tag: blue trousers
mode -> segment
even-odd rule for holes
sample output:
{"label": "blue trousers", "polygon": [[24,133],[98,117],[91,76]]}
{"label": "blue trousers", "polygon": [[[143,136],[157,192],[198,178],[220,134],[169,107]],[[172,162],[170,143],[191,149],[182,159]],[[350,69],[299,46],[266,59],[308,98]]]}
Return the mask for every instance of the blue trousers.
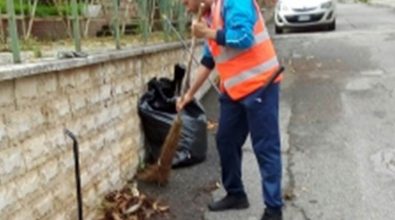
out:
{"label": "blue trousers", "polygon": [[283,204],[282,200],[281,185],[282,168],[280,144],[279,119],[279,84],[275,83],[266,88],[259,89],[241,100],[234,101],[226,94],[220,95],[220,113],[219,126],[216,139],[222,170],[222,180],[224,187],[228,194],[239,195],[245,195],[245,192],[242,180],[242,147],[246,140],[248,133],[250,133],[254,152],[260,169],[263,197],[266,207],[273,209],[280,209]]}

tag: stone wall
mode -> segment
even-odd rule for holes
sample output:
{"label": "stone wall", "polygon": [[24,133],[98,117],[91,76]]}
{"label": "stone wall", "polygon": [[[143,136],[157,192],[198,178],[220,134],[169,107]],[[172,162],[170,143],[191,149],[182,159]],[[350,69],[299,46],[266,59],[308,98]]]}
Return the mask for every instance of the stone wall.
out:
{"label": "stone wall", "polygon": [[137,101],[143,90],[146,82],[153,76],[163,76],[172,74],[173,65],[186,57],[178,43],[110,52],[104,54],[96,55],[83,59],[57,60],[40,63],[5,66],[0,66],[0,219],[15,220],[29,219],[52,220],[76,220],[76,208],[73,153],[71,140],[62,132],[66,127],[78,136],[80,150],[82,188],[84,203],[85,219],[92,219],[103,195],[107,192],[120,186],[135,175],[142,149],[142,139],[137,112]]}

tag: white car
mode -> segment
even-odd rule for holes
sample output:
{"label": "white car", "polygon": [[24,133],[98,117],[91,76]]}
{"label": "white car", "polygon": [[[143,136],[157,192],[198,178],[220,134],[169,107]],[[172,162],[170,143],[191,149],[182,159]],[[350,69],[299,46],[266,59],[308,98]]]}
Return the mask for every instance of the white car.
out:
{"label": "white car", "polygon": [[279,0],[277,3],[274,14],[275,28],[276,33],[282,33],[285,28],[295,29],[296,28],[302,28],[316,26],[324,26],[333,31],[336,27],[336,0]]}

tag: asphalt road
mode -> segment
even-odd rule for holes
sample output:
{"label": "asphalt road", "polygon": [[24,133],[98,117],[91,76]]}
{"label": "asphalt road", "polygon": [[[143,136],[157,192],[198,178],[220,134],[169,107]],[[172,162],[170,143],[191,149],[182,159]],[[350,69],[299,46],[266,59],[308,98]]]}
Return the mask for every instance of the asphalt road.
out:
{"label": "asphalt road", "polygon": [[395,219],[395,99],[394,95],[395,81],[395,10],[390,8],[369,6],[358,4],[343,4],[338,7],[337,31],[331,32],[316,30],[307,32],[289,33],[274,37],[279,54],[287,69],[282,89],[282,121],[285,168],[284,190],[291,199],[286,204],[285,219],[365,220],[382,220]]}

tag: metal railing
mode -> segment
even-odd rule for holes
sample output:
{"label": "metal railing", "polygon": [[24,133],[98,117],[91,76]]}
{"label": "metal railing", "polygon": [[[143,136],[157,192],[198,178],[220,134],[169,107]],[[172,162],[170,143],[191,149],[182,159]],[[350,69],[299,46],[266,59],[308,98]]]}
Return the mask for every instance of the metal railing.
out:
{"label": "metal railing", "polygon": [[[160,32],[164,41],[170,41],[174,35],[171,30],[170,25],[174,25],[183,36],[186,32],[189,19],[180,0],[6,0],[5,3],[0,0],[0,45],[3,45],[2,51],[13,52],[13,63],[22,63],[21,52],[24,48],[24,45],[32,41],[39,42],[42,40],[34,36],[33,31],[37,25],[36,20],[52,19],[54,16],[63,21],[65,28],[69,32],[67,36],[73,43],[73,51],[80,52],[84,49],[84,39],[89,38],[88,34],[89,26],[92,20],[99,19],[108,21],[106,26],[108,27],[107,34],[113,37],[113,44],[115,48],[119,50],[122,46],[121,42],[122,38],[129,34],[140,36],[142,42],[147,43],[150,36],[153,32]],[[163,19],[164,14],[172,22],[168,22]],[[134,28],[132,31],[128,30],[129,27]],[[96,36],[91,37],[96,39]]]}

